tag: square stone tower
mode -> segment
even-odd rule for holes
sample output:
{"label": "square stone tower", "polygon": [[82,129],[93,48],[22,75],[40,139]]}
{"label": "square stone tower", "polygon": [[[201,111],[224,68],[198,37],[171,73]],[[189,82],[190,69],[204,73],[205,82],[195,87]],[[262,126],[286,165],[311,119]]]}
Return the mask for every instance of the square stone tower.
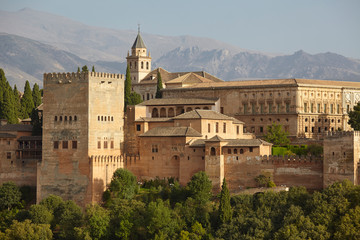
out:
{"label": "square stone tower", "polygon": [[44,74],[44,93],[43,100],[44,104],[43,133],[43,153],[42,160],[38,167],[37,182],[37,203],[51,194],[59,195],[65,199],[75,200],[79,205],[84,206],[88,203],[100,200],[106,185],[110,182],[113,171],[122,166],[121,157],[123,142],[124,96],[124,75],[92,72],[83,72],[81,73],[54,73]]}

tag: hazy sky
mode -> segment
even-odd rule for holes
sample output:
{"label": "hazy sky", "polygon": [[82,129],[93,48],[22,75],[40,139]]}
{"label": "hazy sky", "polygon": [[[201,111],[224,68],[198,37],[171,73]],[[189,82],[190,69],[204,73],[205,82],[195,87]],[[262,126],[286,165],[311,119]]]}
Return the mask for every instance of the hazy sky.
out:
{"label": "hazy sky", "polygon": [[0,10],[16,11],[25,7],[48,12],[67,17],[81,22],[90,25],[119,29],[137,29],[137,24],[140,23],[142,32],[171,36],[188,35],[213,38],[247,49],[278,53],[292,53],[298,50],[303,50],[312,54],[324,52],[334,52],[349,57],[354,57],[360,59],[360,0],[250,0],[246,1],[240,0],[178,0],[76,0],[0,0]]}

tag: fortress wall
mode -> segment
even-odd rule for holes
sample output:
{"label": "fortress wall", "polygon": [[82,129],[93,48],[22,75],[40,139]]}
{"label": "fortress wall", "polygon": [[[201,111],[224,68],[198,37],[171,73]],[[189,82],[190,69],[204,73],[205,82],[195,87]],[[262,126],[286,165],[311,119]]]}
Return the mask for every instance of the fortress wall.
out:
{"label": "fortress wall", "polygon": [[301,158],[265,156],[247,157],[239,156],[237,160],[235,156],[229,156],[225,158],[224,170],[225,175],[231,191],[236,191],[250,187],[256,187],[255,177],[261,174],[270,177],[270,179],[274,181],[276,185],[297,186],[304,186],[309,189],[321,189],[323,180],[322,171],[322,159],[306,158]]}
{"label": "fortress wall", "polygon": [[23,186],[23,185],[36,187],[37,173],[37,164],[39,160],[37,159],[13,159],[11,164],[4,164],[5,161],[1,162],[0,165],[0,185],[4,183],[9,181],[13,182],[17,185],[19,186]]}

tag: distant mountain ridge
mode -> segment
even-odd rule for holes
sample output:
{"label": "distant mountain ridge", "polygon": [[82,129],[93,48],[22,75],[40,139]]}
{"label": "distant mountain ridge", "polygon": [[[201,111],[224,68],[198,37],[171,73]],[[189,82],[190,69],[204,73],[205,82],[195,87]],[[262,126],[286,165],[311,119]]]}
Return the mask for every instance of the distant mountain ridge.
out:
{"label": "distant mountain ridge", "polygon": [[[95,64],[96,71],[100,71],[116,73],[124,73],[126,65],[125,58],[136,36],[136,32],[128,30],[116,30],[89,26],[63,17],[29,9],[24,9],[17,12],[0,11],[0,64],[0,68],[4,68],[7,77],[11,85],[16,83],[20,89],[25,80],[42,85],[42,73],[47,72],[71,72],[86,64],[90,67]],[[224,80],[230,80],[248,78],[299,78],[322,79],[350,81],[360,81],[360,60],[348,58],[334,53],[323,53],[312,55],[300,50],[291,55],[272,54],[246,50],[212,39],[189,36],[163,36],[141,33],[153,60],[152,68],[161,67],[169,71],[193,71],[204,70]]]}

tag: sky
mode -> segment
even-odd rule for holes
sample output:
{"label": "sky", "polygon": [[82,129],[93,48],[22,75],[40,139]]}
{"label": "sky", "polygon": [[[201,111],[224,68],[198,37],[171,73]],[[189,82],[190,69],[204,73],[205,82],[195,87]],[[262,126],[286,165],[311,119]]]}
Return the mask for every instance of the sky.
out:
{"label": "sky", "polygon": [[63,16],[90,25],[118,29],[128,29],[137,30],[137,24],[141,24],[141,31],[146,33],[172,36],[189,35],[216,39],[245,49],[272,53],[291,54],[299,50],[313,54],[328,52],[333,52],[349,57],[360,59],[360,0],[221,0],[110,0],[0,0],[0,10],[9,11],[17,11],[26,7]]}

